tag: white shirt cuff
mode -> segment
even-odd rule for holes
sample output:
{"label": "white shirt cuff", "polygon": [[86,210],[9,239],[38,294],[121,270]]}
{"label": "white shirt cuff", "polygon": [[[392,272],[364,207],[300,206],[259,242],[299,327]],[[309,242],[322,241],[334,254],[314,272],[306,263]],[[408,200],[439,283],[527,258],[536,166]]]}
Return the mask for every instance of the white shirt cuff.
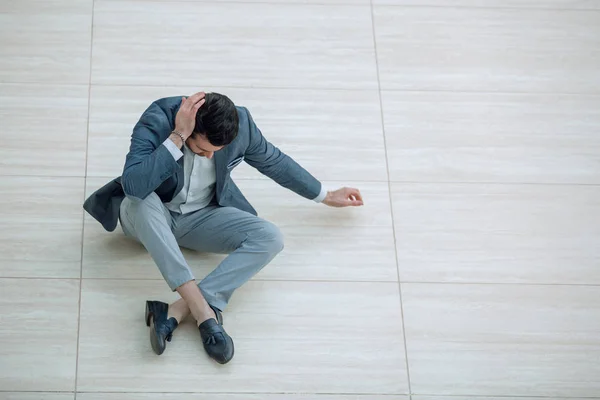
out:
{"label": "white shirt cuff", "polygon": [[173,141],[168,138],[163,142],[163,143],[172,155],[176,161],[183,157],[183,153],[182,152]]}
{"label": "white shirt cuff", "polygon": [[328,192],[323,185],[322,185],[320,194],[315,198],[312,200],[318,203],[320,203],[324,200],[327,195]]}

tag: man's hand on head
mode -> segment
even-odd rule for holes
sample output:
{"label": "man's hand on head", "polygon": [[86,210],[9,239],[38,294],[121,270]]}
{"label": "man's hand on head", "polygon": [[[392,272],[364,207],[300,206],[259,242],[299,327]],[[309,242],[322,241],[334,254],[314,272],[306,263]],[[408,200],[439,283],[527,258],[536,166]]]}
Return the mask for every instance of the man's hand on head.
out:
{"label": "man's hand on head", "polygon": [[[177,113],[175,120],[175,131],[170,137],[180,148],[189,136],[190,137],[195,127],[196,119],[196,115],[199,109],[205,102],[205,92],[199,92],[187,98],[183,97],[182,100],[181,105]],[[181,141],[181,146],[177,143]]]}
{"label": "man's hand on head", "polygon": [[334,191],[329,191],[323,201],[323,203],[331,207],[335,207],[339,208],[353,206],[362,206],[364,203],[360,192],[358,189],[345,187]]}

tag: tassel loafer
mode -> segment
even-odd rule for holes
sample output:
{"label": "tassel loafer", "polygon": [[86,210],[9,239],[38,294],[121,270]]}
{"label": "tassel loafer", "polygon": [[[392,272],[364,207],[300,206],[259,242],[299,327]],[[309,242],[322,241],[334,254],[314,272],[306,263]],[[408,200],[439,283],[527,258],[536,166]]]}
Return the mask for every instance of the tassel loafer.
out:
{"label": "tassel loafer", "polygon": [[150,327],[150,342],[153,350],[157,355],[161,355],[164,351],[166,347],[166,343],[171,341],[173,332],[179,324],[175,318],[167,318],[168,314],[168,304],[158,301],[147,301],[146,303],[145,318],[147,326]]}

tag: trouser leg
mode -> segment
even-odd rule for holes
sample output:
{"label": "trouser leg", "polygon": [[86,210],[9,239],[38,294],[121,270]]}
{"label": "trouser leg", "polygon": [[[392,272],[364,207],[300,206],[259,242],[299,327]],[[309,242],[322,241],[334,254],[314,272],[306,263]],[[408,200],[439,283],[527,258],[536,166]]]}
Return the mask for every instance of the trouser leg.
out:
{"label": "trouser leg", "polygon": [[121,224],[125,234],[134,238],[141,242],[150,254],[170,288],[174,290],[183,284],[194,279],[193,275],[180,249],[172,230],[172,218],[168,210],[163,204],[156,193],[152,193],[143,200],[126,197],[123,201],[120,208]]}
{"label": "trouser leg", "polygon": [[175,237],[180,245],[197,251],[230,254],[217,267],[198,284],[207,302],[223,311],[234,291],[250,279],[274,258],[283,248],[283,237],[280,231],[274,224],[243,211],[229,207],[217,207],[211,206],[193,213],[184,215],[177,219],[174,229]]}

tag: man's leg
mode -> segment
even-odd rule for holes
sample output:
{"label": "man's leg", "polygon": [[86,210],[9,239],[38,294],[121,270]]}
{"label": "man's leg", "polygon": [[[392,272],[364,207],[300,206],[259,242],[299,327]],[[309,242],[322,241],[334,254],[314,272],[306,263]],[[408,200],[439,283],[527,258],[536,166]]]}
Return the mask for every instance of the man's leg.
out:
{"label": "man's leg", "polygon": [[[208,304],[197,285],[191,272],[180,250],[172,230],[173,218],[156,194],[152,193],[145,200],[125,199],[121,208],[121,220],[124,232],[135,237],[146,247],[171,288],[179,293],[197,322],[205,351],[216,361],[223,364],[229,362],[234,354],[234,345],[232,339],[225,331],[222,325],[220,316]],[[150,339],[153,350],[158,354],[162,354],[171,336],[179,321],[175,322],[168,317],[168,306],[160,302],[146,302],[146,320],[150,328]]]}
{"label": "man's leg", "polygon": [[[219,207],[212,206],[178,218],[174,227],[174,232],[178,242],[181,246],[202,252],[223,253],[231,253],[213,271],[200,282],[199,286],[206,300],[213,306],[221,310],[225,308],[233,292],[246,282],[272,260],[283,248],[283,237],[280,231],[274,224],[243,211],[230,207]],[[182,305],[175,303],[175,307]]]}
{"label": "man's leg", "polygon": [[123,229],[126,235],[134,237],[142,243],[149,252],[171,289],[176,291],[180,294],[192,313],[198,324],[210,318],[216,318],[215,314],[209,306],[196,286],[195,279],[181,251],[172,231],[172,218],[168,210],[155,193],[151,193],[145,200],[125,198],[121,206],[121,221]]}

